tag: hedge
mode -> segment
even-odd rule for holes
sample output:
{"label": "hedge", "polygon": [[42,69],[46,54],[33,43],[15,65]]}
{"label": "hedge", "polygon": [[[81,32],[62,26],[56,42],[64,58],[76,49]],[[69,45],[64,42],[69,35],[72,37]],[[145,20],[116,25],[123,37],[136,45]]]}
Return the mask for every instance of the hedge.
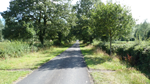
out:
{"label": "hedge", "polygon": [[[131,44],[126,44],[128,43],[124,44],[117,44],[113,43],[112,48],[112,53],[115,53],[119,56],[120,60],[125,60],[133,66],[138,66],[139,69],[148,70],[150,70],[150,46],[147,44],[135,44],[137,43]],[[109,53],[110,48],[109,44],[107,44],[101,43],[100,46],[100,48],[108,53]]]}

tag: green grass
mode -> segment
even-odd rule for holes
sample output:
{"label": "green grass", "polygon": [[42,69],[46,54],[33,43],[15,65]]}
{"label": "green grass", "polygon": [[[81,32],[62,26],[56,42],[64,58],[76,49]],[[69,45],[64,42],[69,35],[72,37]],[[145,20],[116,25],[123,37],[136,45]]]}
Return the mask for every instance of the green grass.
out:
{"label": "green grass", "polygon": [[[148,41],[139,41],[141,42],[135,41],[131,41],[127,42],[123,41],[116,41],[112,43],[112,52],[113,54],[117,54],[120,60],[126,61],[129,64],[133,67],[137,69],[144,74],[146,74],[146,75],[150,80],[150,60],[149,62],[150,58],[150,42]],[[108,53],[109,53],[110,47],[108,42],[104,43],[101,42],[99,45],[96,45],[99,47]]]}
{"label": "green grass", "polygon": [[0,84],[11,84],[16,80],[21,77],[25,76],[25,75],[30,73],[32,71],[10,71],[0,70]]}
{"label": "green grass", "polygon": [[93,72],[91,73],[93,78],[94,78],[95,82],[95,84],[149,84],[150,82],[149,80],[144,77],[145,76],[138,72],[133,72],[133,70],[131,70],[131,73],[126,72],[128,71],[123,71],[109,72]]}
{"label": "green grass", "polygon": [[40,52],[36,52],[28,54],[18,58],[11,58],[5,59],[1,59],[0,64],[0,70],[13,69],[34,69],[38,68],[38,67],[46,62],[47,62],[64,51],[68,48],[51,47],[50,49],[41,51]]}
{"label": "green grass", "polygon": [[[54,47],[54,46],[49,48],[49,49],[40,50],[39,52],[35,52],[31,53],[21,56],[20,56],[17,58],[11,58],[3,59],[5,58],[0,58],[0,84],[11,84],[19,78],[26,75],[27,74],[31,73],[31,71],[16,71],[14,70],[20,69],[26,70],[27,69],[36,69],[42,65],[43,64],[49,61],[53,58],[55,57],[64,51],[73,44],[67,44],[69,45],[65,45],[60,47]],[[13,70],[14,71],[7,71],[9,70]]]}
{"label": "green grass", "polygon": [[118,59],[117,56],[111,56],[111,57],[107,54],[98,48],[95,47],[91,45],[87,46],[86,46],[83,44],[79,45],[81,46],[80,48],[81,50],[87,65],[90,69],[95,69],[100,71],[94,72],[96,71],[92,71],[91,74],[94,79],[95,84],[150,84],[150,80],[143,74],[139,71],[138,71],[135,69],[126,64]]}

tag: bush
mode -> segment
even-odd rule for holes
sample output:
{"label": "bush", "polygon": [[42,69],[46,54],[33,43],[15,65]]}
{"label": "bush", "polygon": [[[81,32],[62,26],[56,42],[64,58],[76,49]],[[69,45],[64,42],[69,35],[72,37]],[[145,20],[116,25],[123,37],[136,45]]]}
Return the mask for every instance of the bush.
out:
{"label": "bush", "polygon": [[[124,42],[119,43],[115,42],[117,43],[113,43],[112,46],[112,53],[115,53],[119,56],[120,60],[124,60],[131,64],[133,66],[138,66],[139,69],[148,70],[150,70],[150,47],[148,43],[144,43],[140,44],[133,43],[129,44],[131,43],[127,43],[121,44]],[[102,43],[100,44],[100,48],[101,48],[107,52],[108,54],[110,49],[110,48],[109,44],[105,43],[106,44]]]}
{"label": "bush", "polygon": [[14,57],[19,57],[23,55],[21,54],[28,53],[30,52],[30,48],[29,44],[25,43],[26,42],[15,41],[13,42],[1,42],[0,45],[1,46],[0,49],[0,58]]}

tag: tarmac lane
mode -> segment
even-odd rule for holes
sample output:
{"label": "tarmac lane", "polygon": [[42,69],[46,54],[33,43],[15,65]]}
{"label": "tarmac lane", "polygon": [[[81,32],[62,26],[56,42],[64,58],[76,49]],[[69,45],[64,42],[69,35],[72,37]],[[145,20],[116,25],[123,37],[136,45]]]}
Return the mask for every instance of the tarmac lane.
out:
{"label": "tarmac lane", "polygon": [[85,63],[79,47],[79,42],[77,41],[73,46],[69,48],[65,51],[59,55],[57,56],[53,59],[43,65],[38,69],[33,72],[25,78],[17,83],[18,84],[91,84],[89,74]]}

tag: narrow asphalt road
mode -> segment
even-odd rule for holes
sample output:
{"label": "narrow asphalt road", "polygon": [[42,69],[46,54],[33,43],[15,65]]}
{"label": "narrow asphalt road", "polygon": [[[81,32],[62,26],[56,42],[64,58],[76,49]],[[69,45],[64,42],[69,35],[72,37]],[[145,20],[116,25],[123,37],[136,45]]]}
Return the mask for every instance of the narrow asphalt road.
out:
{"label": "narrow asphalt road", "polygon": [[79,47],[79,42],[77,41],[73,46],[69,48],[64,52],[53,59],[42,66],[38,69],[36,70],[25,78],[16,84],[91,84],[89,75],[87,70],[86,63],[85,65],[84,60]]}

